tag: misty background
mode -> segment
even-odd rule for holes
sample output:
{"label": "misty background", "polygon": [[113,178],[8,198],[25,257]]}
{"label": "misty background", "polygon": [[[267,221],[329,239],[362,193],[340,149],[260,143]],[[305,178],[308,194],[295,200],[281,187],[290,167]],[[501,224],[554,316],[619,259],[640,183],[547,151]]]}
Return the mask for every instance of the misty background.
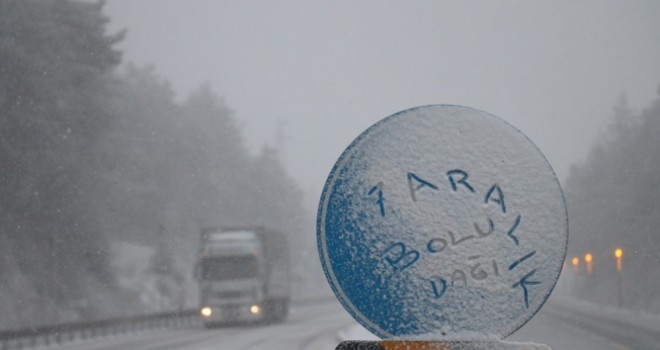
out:
{"label": "misty background", "polygon": [[417,105],[449,103],[474,107],[499,116],[526,133],[546,155],[560,178],[569,207],[570,231],[569,257],[594,254],[594,271],[587,275],[583,268],[564,270],[561,292],[607,305],[616,303],[616,267],[611,253],[616,246],[624,248],[624,308],[660,313],[660,205],[660,89],[660,4],[656,2],[395,2],[249,2],[113,0],[105,4],[88,1],[0,0],[0,311],[1,329],[68,321],[96,319],[195,307],[197,290],[191,274],[201,226],[260,223],[286,232],[291,246],[296,298],[327,291],[315,248],[315,209],[326,175],[345,147],[368,126],[388,115]]}

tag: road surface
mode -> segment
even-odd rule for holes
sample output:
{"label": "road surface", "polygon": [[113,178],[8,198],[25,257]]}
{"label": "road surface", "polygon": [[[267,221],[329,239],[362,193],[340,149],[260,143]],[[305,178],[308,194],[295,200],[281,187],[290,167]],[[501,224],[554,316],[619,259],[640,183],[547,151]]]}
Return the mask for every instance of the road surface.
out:
{"label": "road surface", "polygon": [[[198,350],[202,349],[239,350],[243,349],[294,350],[333,350],[340,340],[339,334],[355,336],[365,339],[370,335],[361,330],[335,300],[329,300],[294,307],[288,320],[282,324],[267,326],[231,327],[206,330],[200,326],[187,329],[173,330],[156,330],[135,334],[83,340],[73,343],[49,347],[49,349],[76,350],[93,350],[128,349],[142,350],[155,349],[183,349]],[[557,310],[552,311],[552,305],[547,305],[544,309],[524,327],[507,340],[515,341],[544,343],[556,350],[588,350],[592,349],[605,350],[619,350],[634,349],[622,342],[593,334],[582,328],[574,326],[556,316]]]}

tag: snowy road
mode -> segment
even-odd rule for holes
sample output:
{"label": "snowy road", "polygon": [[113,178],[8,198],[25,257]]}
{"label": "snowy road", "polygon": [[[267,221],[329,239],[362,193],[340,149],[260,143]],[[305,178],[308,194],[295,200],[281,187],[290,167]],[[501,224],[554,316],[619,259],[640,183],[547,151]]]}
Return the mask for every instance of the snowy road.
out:
{"label": "snowy road", "polygon": [[559,319],[549,312],[553,305],[547,305],[539,313],[522,328],[508,339],[512,341],[520,341],[541,343],[549,345],[555,350],[593,350],[599,349],[606,350],[634,350],[635,348],[629,346],[623,341],[615,339],[608,339],[590,332]]}
{"label": "snowy road", "polygon": [[[295,350],[333,350],[339,341],[338,332],[365,339],[370,335],[357,328],[355,323],[341,307],[334,300],[294,308],[287,323],[271,326],[239,327],[220,328],[212,330],[197,328],[171,331],[161,330],[132,335],[108,337],[51,347],[48,349],[85,350],[134,349],[140,350],[157,349],[226,349],[237,350],[244,349]],[[529,341],[548,344],[556,350],[574,349],[585,350],[593,349],[604,350],[616,350],[635,349],[623,341],[609,339],[593,334],[582,328],[576,327],[556,316],[558,309],[549,304],[522,329],[508,339],[514,341]]]}
{"label": "snowy road", "polygon": [[81,341],[77,343],[63,345],[51,348],[71,350],[91,350],[130,349],[142,350],[155,349],[270,349],[300,350],[305,349],[334,349],[337,343],[337,334],[339,330],[353,324],[352,318],[335,302],[325,302],[318,304],[292,308],[291,314],[286,323],[271,326],[229,327],[207,330],[201,327],[196,328],[170,331],[166,330],[151,331],[140,334],[108,337]]}

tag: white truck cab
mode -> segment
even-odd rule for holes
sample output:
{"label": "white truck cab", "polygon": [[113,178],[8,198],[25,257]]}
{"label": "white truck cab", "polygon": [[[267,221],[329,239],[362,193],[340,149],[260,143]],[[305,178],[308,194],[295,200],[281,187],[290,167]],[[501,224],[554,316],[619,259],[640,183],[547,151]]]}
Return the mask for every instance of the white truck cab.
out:
{"label": "white truck cab", "polygon": [[198,260],[195,269],[195,277],[199,281],[201,306],[200,312],[206,327],[222,323],[266,321],[273,322],[285,319],[288,313],[290,296],[289,281],[288,247],[285,236],[278,232],[260,227],[210,227],[202,230],[202,236]]}

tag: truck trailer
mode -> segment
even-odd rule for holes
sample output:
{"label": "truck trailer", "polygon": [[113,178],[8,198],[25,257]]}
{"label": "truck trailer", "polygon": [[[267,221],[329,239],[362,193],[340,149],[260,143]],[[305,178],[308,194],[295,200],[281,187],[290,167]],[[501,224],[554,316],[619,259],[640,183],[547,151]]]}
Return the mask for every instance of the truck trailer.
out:
{"label": "truck trailer", "polygon": [[195,278],[199,281],[200,301],[200,313],[205,326],[209,327],[217,324],[247,322],[281,322],[288,316],[290,297],[290,275],[288,245],[285,237],[281,232],[261,227],[244,227],[209,227],[201,230],[201,241],[198,258],[195,268]]}

